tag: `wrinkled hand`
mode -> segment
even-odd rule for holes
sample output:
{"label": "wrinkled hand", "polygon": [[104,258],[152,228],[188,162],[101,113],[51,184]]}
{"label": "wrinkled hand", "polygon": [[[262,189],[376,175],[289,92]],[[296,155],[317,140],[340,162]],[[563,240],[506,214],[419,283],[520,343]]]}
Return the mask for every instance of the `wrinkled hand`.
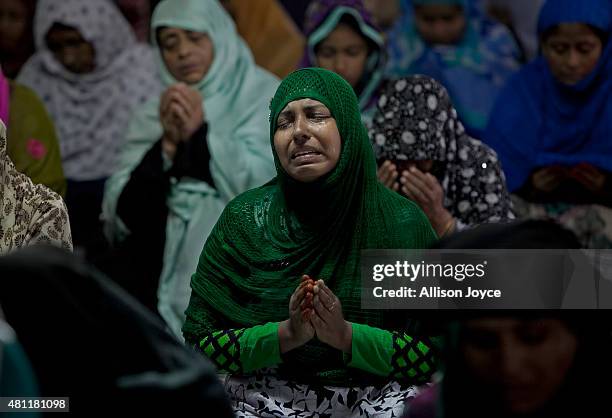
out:
{"label": "wrinkled hand", "polygon": [[532,186],[536,190],[547,193],[554,191],[559,186],[563,180],[567,178],[568,173],[566,168],[561,166],[550,166],[538,170],[534,172],[531,178]]}
{"label": "wrinkled hand", "polygon": [[400,180],[401,185],[401,192],[420,206],[439,236],[445,234],[453,218],[451,214],[443,205],[444,191],[438,180],[431,173],[424,173],[413,165],[410,169],[402,172]]}
{"label": "wrinkled hand", "polygon": [[[314,328],[307,316],[312,313],[312,309],[313,297],[313,289],[312,280],[308,280],[308,276],[303,276],[300,284],[290,298],[289,307],[289,319],[280,323],[278,328],[280,349],[281,353],[285,353],[305,344],[313,338],[315,334]],[[306,316],[303,312],[307,312]]]}
{"label": "wrinkled hand", "polygon": [[594,193],[600,193],[604,187],[606,179],[606,175],[597,168],[587,163],[583,163],[576,166],[569,171],[569,175],[583,185],[590,191]]}
{"label": "wrinkled hand", "polygon": [[325,284],[323,280],[318,280],[315,284],[313,291],[314,293],[314,302],[313,300],[314,311],[311,315],[311,321],[318,340],[346,353],[351,353],[352,343],[352,325],[344,319],[342,309],[341,302]]}
{"label": "wrinkled hand", "polygon": [[397,184],[398,174],[396,166],[392,162],[387,160],[379,167],[377,172],[377,176],[380,182],[388,188],[398,192],[399,186],[398,182]]}

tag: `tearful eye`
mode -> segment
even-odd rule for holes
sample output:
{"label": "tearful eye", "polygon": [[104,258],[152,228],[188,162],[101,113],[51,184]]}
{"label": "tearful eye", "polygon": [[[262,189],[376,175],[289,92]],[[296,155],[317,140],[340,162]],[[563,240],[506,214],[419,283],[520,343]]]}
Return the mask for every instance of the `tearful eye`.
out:
{"label": "tearful eye", "polygon": [[279,129],[284,129],[289,126],[290,122],[286,120],[280,120],[282,121],[278,121],[277,124],[276,128]]}

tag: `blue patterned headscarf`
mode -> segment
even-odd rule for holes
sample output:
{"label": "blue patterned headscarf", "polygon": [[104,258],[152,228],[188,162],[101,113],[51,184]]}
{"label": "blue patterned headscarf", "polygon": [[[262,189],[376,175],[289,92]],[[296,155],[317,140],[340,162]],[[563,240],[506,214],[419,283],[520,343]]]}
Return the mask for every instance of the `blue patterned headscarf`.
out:
{"label": "blue patterned headscarf", "polygon": [[[485,126],[491,109],[499,91],[505,82],[518,68],[518,60],[519,50],[508,30],[500,24],[487,18],[478,0],[402,0],[402,16],[387,35],[389,59],[387,70],[387,74],[394,77],[412,74],[425,74],[438,80],[448,89],[462,121],[471,136],[480,137]],[[430,4],[458,5],[463,9],[467,22],[463,38],[455,45],[431,46],[426,43],[416,29],[414,18],[414,6]],[[475,96],[474,91],[480,92]]]}
{"label": "blue patterned headscarf", "polygon": [[[561,84],[554,78],[544,57],[540,57],[528,65],[508,83],[498,100],[485,136],[485,141],[497,151],[505,169],[509,191],[515,191],[521,187],[535,168],[558,164],[571,166],[584,162],[612,172],[612,103],[611,99],[612,87],[612,43],[608,42],[596,67],[590,75],[580,82],[571,86]],[[541,11],[538,28],[540,35],[560,23],[584,23],[599,29],[608,35],[612,32],[612,2],[608,0],[548,0]]]}

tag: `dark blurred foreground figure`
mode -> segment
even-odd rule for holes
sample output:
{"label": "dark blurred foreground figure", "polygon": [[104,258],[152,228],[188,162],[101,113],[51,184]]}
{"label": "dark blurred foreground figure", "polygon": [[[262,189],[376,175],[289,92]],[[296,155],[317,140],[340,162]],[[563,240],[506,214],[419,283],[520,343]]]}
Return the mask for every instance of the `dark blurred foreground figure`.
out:
{"label": "dark blurred foreground figure", "polygon": [[[427,390],[408,405],[404,416],[408,418],[439,417],[503,417],[604,416],[607,387],[588,383],[597,381],[598,376],[607,376],[612,370],[612,363],[606,360],[612,347],[610,335],[609,314],[604,311],[551,311],[483,311],[463,315],[446,326],[446,342],[444,356],[444,374],[441,382]],[[438,247],[444,249],[489,248],[521,249],[526,248],[569,249],[578,247],[578,241],[572,233],[553,223],[541,221],[528,221],[509,225],[490,225],[458,234],[440,242]]]}
{"label": "dark blurred foreground figure", "polygon": [[69,396],[71,412],[87,412],[89,416],[106,411],[118,411],[120,407],[139,411],[192,409],[205,410],[208,417],[231,417],[232,413],[222,387],[211,365],[200,356],[186,348],[168,332],[161,321],[110,281],[75,257],[49,247],[36,247],[0,258],[0,301],[6,320],[14,329],[31,363],[39,383],[40,396]]}

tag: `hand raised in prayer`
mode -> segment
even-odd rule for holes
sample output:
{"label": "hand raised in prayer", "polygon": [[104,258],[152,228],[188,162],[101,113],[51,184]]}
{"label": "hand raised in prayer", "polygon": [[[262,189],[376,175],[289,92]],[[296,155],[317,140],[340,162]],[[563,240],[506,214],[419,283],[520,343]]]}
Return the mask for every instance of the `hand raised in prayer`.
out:
{"label": "hand raised in prayer", "polygon": [[583,185],[588,190],[594,193],[601,193],[604,188],[607,176],[597,168],[587,163],[582,163],[574,167],[569,171],[569,175]]}
{"label": "hand raised in prayer", "polygon": [[537,190],[542,192],[549,193],[555,190],[561,183],[561,182],[567,178],[568,174],[567,168],[562,166],[549,166],[535,171],[531,177],[532,187]]}
{"label": "hand raised in prayer", "polygon": [[313,300],[314,311],[311,315],[311,322],[314,327],[317,339],[335,348],[347,353],[351,353],[352,343],[352,325],[344,319],[341,302],[325,284],[323,280],[316,281],[313,291],[314,293],[314,302]]}
{"label": "hand raised in prayer", "polygon": [[173,114],[178,125],[181,141],[188,141],[204,122],[204,111],[202,101],[202,97],[199,92],[183,83],[178,83],[173,85],[167,90],[168,96],[168,111]]}
{"label": "hand raised in prayer", "polygon": [[280,323],[278,330],[280,349],[281,353],[285,353],[303,345],[312,339],[315,334],[313,326],[308,317],[304,312],[312,312],[307,310],[308,306],[312,306],[313,295],[312,288],[312,280],[307,276],[303,276],[300,284],[290,298],[289,307],[289,319]]}
{"label": "hand raised in prayer", "polygon": [[377,172],[377,176],[380,182],[388,188],[398,192],[399,186],[398,182],[397,184],[398,174],[396,166],[392,162],[387,160],[379,167]]}
{"label": "hand raised in prayer", "polygon": [[424,173],[414,166],[411,166],[410,169],[402,172],[400,180],[402,193],[419,205],[429,220],[438,235],[441,236],[447,234],[453,225],[454,220],[451,214],[443,205],[444,193],[443,189],[438,180],[431,173]]}
{"label": "hand raised in prayer", "polygon": [[181,139],[180,126],[179,121],[175,114],[170,111],[171,95],[171,90],[167,89],[161,96],[159,111],[159,115],[163,130],[162,143],[162,148],[164,152],[170,159],[174,159],[177,146]]}

